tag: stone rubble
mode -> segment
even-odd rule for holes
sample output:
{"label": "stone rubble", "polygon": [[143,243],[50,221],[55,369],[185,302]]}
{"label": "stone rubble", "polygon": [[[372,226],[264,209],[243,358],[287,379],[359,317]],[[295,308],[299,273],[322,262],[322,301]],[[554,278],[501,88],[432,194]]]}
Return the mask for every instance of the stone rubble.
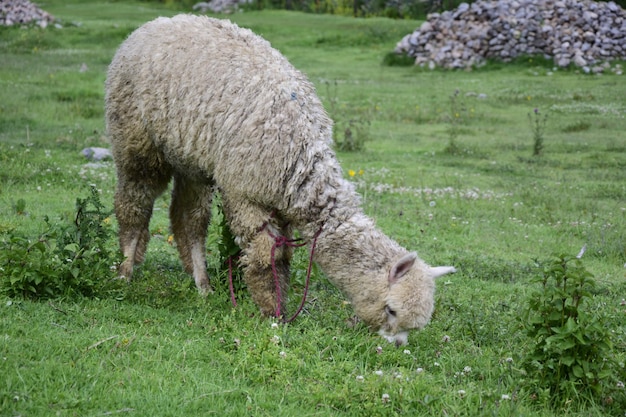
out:
{"label": "stone rubble", "polygon": [[553,59],[556,66],[566,67],[572,64],[588,72],[602,72],[607,65],[598,65],[614,59],[626,59],[626,11],[613,2],[596,2],[588,0],[503,0],[495,1],[479,0],[471,4],[461,3],[455,10],[430,14],[420,28],[404,37],[396,46],[395,51],[415,58],[415,64],[433,69],[439,67],[451,69],[458,68],[469,68],[482,65],[488,58],[507,62],[517,57],[532,56],[542,56]]}
{"label": "stone rubble", "polygon": [[228,14],[239,10],[239,4],[247,4],[252,2],[252,0],[212,0],[208,2],[201,2],[197,3],[193,6],[193,10],[202,13],[212,12],[215,13],[224,13]]}
{"label": "stone rubble", "polygon": [[33,24],[45,28],[50,24],[55,23],[55,18],[48,13],[42,10],[33,3],[27,0],[0,0],[0,26],[27,25]]}

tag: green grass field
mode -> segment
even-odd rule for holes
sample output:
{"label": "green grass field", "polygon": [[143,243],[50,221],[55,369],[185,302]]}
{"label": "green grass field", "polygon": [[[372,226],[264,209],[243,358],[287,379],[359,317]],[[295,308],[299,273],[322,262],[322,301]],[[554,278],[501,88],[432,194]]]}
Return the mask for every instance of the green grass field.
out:
{"label": "green grass field", "polygon": [[[167,193],[157,200],[146,261],[129,285],[113,280],[113,271],[91,296],[68,295],[36,300],[10,295],[9,264],[0,264],[0,416],[195,416],[200,415],[249,416],[338,415],[371,416],[416,415],[451,416],[623,416],[626,408],[626,110],[626,82],[622,74],[586,75],[571,69],[557,70],[531,57],[510,65],[494,63],[473,72],[450,72],[381,64],[402,36],[413,31],[420,22],[352,18],[273,11],[235,13],[227,17],[265,37],[312,80],[335,123],[338,143],[344,140],[346,129],[364,143],[363,151],[338,152],[345,174],[363,195],[364,209],[387,234],[432,264],[453,264],[460,272],[438,281],[436,312],[429,327],[410,336],[407,347],[396,349],[354,320],[352,308],[317,270],[304,313],[293,324],[277,326],[260,316],[244,289],[237,289],[238,308],[231,306],[226,276],[218,256],[219,233],[213,225],[208,238],[209,266],[216,292],[205,300],[197,295],[192,279],[183,272],[175,248],[168,242]],[[85,198],[93,185],[110,211],[116,178],[113,163],[89,166],[80,152],[85,146],[105,146],[103,89],[106,69],[117,47],[133,29],[159,15],[173,15],[177,11],[146,2],[104,2],[50,0],[40,5],[62,21],[63,28],[0,28],[0,243],[20,235],[35,243],[50,224],[72,224],[77,198]],[[581,308],[591,323],[599,323],[611,338],[610,371],[595,396],[576,382],[566,387],[558,402],[553,391],[537,388],[537,376],[522,366],[535,343],[526,333],[524,319],[532,293],[541,289],[533,281],[552,254],[575,255],[586,245],[582,263],[597,284]],[[304,250],[296,258],[290,308],[295,309],[302,291],[307,255]],[[545,123],[543,154],[533,157],[533,122]],[[116,250],[115,217],[106,220],[110,250]]]}

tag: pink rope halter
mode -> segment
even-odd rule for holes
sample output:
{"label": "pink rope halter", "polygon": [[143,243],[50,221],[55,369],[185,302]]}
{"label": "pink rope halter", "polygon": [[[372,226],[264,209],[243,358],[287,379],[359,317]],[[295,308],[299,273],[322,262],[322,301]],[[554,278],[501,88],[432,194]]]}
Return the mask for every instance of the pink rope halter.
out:
{"label": "pink rope halter", "polygon": [[[275,253],[276,249],[285,246],[295,248],[306,246],[307,242],[297,243],[300,240],[291,240],[281,235],[275,235],[270,232],[267,227],[269,223],[267,222],[261,227],[260,231],[265,230],[274,241],[271,250],[271,264],[277,298],[277,304],[275,316],[280,318],[282,314],[281,310],[282,298],[282,293],[280,285],[280,281],[275,260]],[[284,323],[289,323],[295,320],[302,310],[306,301],[309,287],[313,261],[317,240],[322,231],[322,226],[314,236],[312,240],[304,290],[301,302],[296,312],[291,318],[283,320]],[[234,291],[232,272],[232,262],[230,256],[228,260],[229,266],[229,287],[233,306],[237,307]]]}

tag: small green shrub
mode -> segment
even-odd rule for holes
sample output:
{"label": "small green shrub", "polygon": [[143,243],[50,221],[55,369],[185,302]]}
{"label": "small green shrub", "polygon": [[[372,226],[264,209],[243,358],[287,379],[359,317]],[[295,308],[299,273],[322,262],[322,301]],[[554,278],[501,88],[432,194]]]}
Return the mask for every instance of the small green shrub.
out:
{"label": "small green shrub", "polygon": [[109,223],[110,211],[106,211],[101,201],[97,190],[93,186],[87,198],[76,200],[76,212],[73,219],[62,218],[60,223],[54,223],[46,216],[44,220],[47,228],[35,241],[7,230],[0,243],[0,268],[2,272],[0,283],[0,290],[11,297],[21,297],[39,299],[77,295],[94,296],[111,281],[112,268],[119,260],[109,246],[109,241],[113,231]]}
{"label": "small green shrub", "polygon": [[382,64],[389,67],[398,66],[411,66],[415,65],[415,58],[410,56],[406,54],[400,54],[393,52],[388,52],[383,58]]}
{"label": "small green shrub", "polygon": [[225,264],[229,258],[234,258],[238,256],[241,250],[235,241],[235,239],[223,213],[223,207],[221,201],[219,198],[216,205],[217,209],[217,223],[220,233],[217,245],[221,264]]}
{"label": "small green shrub", "polygon": [[539,109],[535,108],[533,111],[534,116],[530,113],[528,113],[528,117],[533,137],[533,156],[539,156],[542,154],[544,147],[544,136],[545,128],[547,123],[548,115],[541,115]]}
{"label": "small green shrub", "polygon": [[459,126],[464,123],[464,119],[466,112],[466,106],[460,94],[460,90],[456,88],[452,95],[449,96],[450,112],[446,117],[446,120],[449,125],[447,131],[449,136],[449,140],[445,150],[446,153],[454,155],[461,154],[463,151],[456,142],[460,132]]}
{"label": "small green shrub", "polygon": [[574,133],[586,131],[590,129],[592,125],[588,122],[584,121],[578,121],[565,127],[561,130],[565,133]]}
{"label": "small green shrub", "polygon": [[524,367],[527,372],[533,395],[539,397],[549,396],[553,406],[559,407],[577,398],[591,398],[600,396],[607,387],[606,381],[612,376],[612,344],[610,334],[600,317],[585,309],[585,300],[590,298],[595,286],[592,274],[585,269],[580,258],[560,255],[549,262],[545,267],[543,273],[533,281],[541,286],[529,298],[525,324],[526,333],[535,344],[525,358]]}
{"label": "small green shrub", "polygon": [[369,137],[368,133],[369,121],[356,117],[358,118],[348,120],[339,134],[343,133],[343,138],[337,138],[335,140],[338,150],[350,152],[360,151],[364,149],[364,143]]}
{"label": "small green shrub", "polygon": [[26,213],[26,203],[24,199],[20,198],[21,199],[18,199],[16,203],[13,204],[13,210],[16,214],[21,215],[25,215]]}
{"label": "small green shrub", "polygon": [[337,83],[325,82],[326,86],[328,100],[330,104],[329,108],[329,112],[334,122],[334,139],[336,147],[339,151],[351,152],[362,151],[365,146],[365,142],[370,138],[370,123],[371,115],[369,109],[350,108],[340,105],[337,93]]}

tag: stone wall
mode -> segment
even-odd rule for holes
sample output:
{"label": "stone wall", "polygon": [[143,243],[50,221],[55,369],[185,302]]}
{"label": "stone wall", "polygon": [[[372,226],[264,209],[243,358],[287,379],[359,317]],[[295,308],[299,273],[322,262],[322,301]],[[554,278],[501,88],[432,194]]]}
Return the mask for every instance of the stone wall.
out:
{"label": "stone wall", "polygon": [[0,0],[0,25],[6,26],[19,25],[25,25],[34,24],[44,28],[55,21],[54,17],[48,13],[42,10],[33,3],[26,0]]}
{"label": "stone wall", "polygon": [[508,61],[516,57],[541,55],[554,60],[555,66],[564,67],[573,64],[587,71],[603,68],[599,63],[617,59],[626,59],[626,12],[613,2],[595,2],[587,0],[513,0],[487,1],[481,0],[471,4],[463,3],[455,10],[430,14],[420,28],[403,38],[397,45],[395,51],[415,58],[416,65],[449,68],[464,68],[482,65],[487,58]]}
{"label": "stone wall", "polygon": [[254,0],[213,0],[206,2],[201,2],[197,3],[193,6],[193,10],[202,13],[212,12],[215,13],[232,13],[236,11],[240,10],[239,5],[251,3]]}

